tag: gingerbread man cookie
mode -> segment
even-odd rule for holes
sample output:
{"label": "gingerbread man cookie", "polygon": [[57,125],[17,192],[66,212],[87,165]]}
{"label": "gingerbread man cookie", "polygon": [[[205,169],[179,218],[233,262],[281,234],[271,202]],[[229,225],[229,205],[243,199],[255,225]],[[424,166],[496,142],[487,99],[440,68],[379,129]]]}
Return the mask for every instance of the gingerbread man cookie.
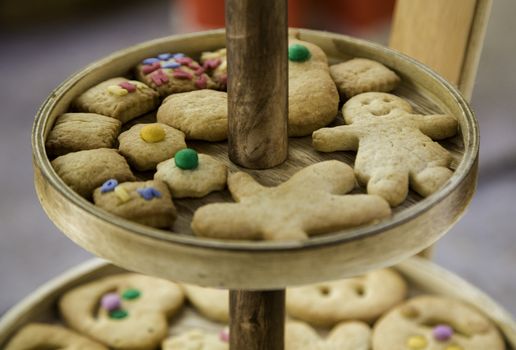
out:
{"label": "gingerbread man cookie", "polygon": [[379,320],[374,327],[373,336],[373,349],[378,350],[404,349],[413,350],[505,350],[504,342],[499,332],[490,320],[471,307],[457,300],[436,296],[421,296],[412,299],[393,309]]}
{"label": "gingerbread man cookie", "polygon": [[162,345],[162,350],[225,350],[229,350],[229,345],[228,340],[223,336],[202,331],[200,330],[194,329],[165,340]]}
{"label": "gingerbread man cookie", "polygon": [[229,294],[228,290],[223,289],[207,288],[193,285],[183,284],[181,285],[188,300],[202,315],[214,321],[225,323],[229,322]]}
{"label": "gingerbread man cookie", "polygon": [[211,89],[217,86],[206,73],[204,68],[191,58],[181,53],[162,53],[157,56],[144,59],[136,68],[136,75],[137,79],[145,83],[157,91],[162,98],[174,93],[191,91],[201,89]]}
{"label": "gingerbread man cookie", "polygon": [[379,196],[363,195],[343,195],[356,187],[352,168],[344,163],[332,160],[314,164],[303,169],[295,174],[287,181],[277,187],[265,187],[259,184],[247,173],[239,172],[228,177],[228,187],[236,203],[219,203],[206,205],[196,211],[191,224],[194,232],[200,236],[224,239],[264,240],[302,240],[311,235],[327,233],[346,228],[371,223],[389,216],[390,210],[388,203]]}
{"label": "gingerbread man cookie", "polygon": [[175,314],[182,306],[184,297],[180,287],[174,283],[156,278],[135,274],[121,274],[104,278],[78,287],[64,294],[59,302],[59,308],[64,319],[70,327],[103,343],[114,349],[126,350],[149,350],[157,348],[161,341],[166,338],[168,331],[168,325],[167,318]]}
{"label": "gingerbread man cookie", "polygon": [[385,312],[402,301],[406,297],[407,287],[405,282],[399,274],[389,269],[384,269],[371,272],[363,276],[293,288],[287,289],[287,311],[291,316],[317,326],[332,326],[342,321],[357,320],[368,322],[372,322]]}
{"label": "gingerbread man cookie", "polygon": [[217,85],[217,88],[221,90],[226,90],[227,86],[227,55],[226,48],[222,48],[213,52],[203,52],[200,60],[203,67]]}
{"label": "gingerbread man cookie", "polygon": [[422,196],[428,196],[438,190],[453,175],[450,167],[452,160],[451,154],[436,142],[432,141],[447,138],[456,134],[458,125],[457,120],[452,116],[443,114],[435,115],[421,115],[413,113],[411,105],[403,99],[392,94],[371,92],[355,96],[345,103],[342,110],[347,125],[320,129],[313,133],[313,145],[318,151],[327,152],[351,150],[357,151],[355,166],[355,173],[360,183],[366,185],[368,193],[380,195],[388,201],[391,206],[397,206],[405,200],[409,186]]}
{"label": "gingerbread man cookie", "polygon": [[4,350],[26,350],[49,349],[72,350],[108,350],[108,348],[101,344],[87,338],[77,333],[60,326],[54,325],[35,323],[30,323],[17,332],[7,345]]}
{"label": "gingerbread man cookie", "polygon": [[335,84],[330,75],[325,53],[317,46],[311,43],[293,39],[289,39],[289,56],[288,73],[289,78],[288,87],[288,130],[289,136],[305,136],[310,134],[314,131],[329,124],[336,116],[338,111],[339,95]]}

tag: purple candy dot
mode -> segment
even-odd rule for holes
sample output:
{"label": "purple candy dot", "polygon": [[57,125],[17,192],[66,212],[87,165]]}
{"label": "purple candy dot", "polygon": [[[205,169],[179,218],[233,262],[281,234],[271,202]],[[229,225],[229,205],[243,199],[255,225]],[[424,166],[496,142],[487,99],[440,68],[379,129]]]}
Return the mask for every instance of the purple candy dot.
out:
{"label": "purple candy dot", "polygon": [[144,65],[150,65],[156,62],[157,62],[161,61],[157,58],[146,58],[148,59],[144,59],[143,62]]}
{"label": "purple candy dot", "polygon": [[170,59],[173,55],[169,53],[162,53],[164,54],[159,54],[157,57],[161,60],[166,60]]}
{"label": "purple candy dot", "polygon": [[108,293],[103,296],[101,300],[101,304],[102,308],[103,308],[109,312],[119,309],[121,305],[121,301],[119,296],[115,293]]}
{"label": "purple candy dot", "polygon": [[100,190],[102,194],[103,193],[110,192],[114,190],[114,188],[118,185],[118,181],[115,179],[109,179],[102,185]]}
{"label": "purple candy dot", "polygon": [[154,197],[159,198],[161,197],[161,193],[159,191],[152,187],[147,187],[145,188],[141,188],[137,189],[137,191],[141,197],[145,199],[146,200],[150,200],[154,198]]}
{"label": "purple candy dot", "polygon": [[185,56],[185,54],[183,53],[177,53],[173,55],[173,58],[181,58]]}
{"label": "purple candy dot", "polygon": [[162,63],[162,68],[166,68],[171,69],[177,68],[181,66],[182,65],[176,62],[168,62],[163,64]]}
{"label": "purple candy dot", "polygon": [[450,339],[453,335],[453,330],[450,326],[446,325],[437,325],[433,330],[433,334],[434,338],[438,341],[446,341]]}

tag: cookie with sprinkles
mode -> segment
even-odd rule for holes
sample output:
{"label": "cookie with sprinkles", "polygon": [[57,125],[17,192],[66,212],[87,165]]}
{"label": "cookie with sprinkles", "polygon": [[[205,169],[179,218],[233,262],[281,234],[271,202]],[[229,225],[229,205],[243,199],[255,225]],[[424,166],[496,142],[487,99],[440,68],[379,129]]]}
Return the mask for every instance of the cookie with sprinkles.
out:
{"label": "cookie with sprinkles", "polygon": [[203,66],[191,58],[181,53],[162,53],[155,57],[151,57],[144,59],[141,63],[137,65],[135,74],[137,78],[157,91],[162,98],[173,93],[184,92],[202,89],[215,89],[216,85],[211,78],[207,75]]}
{"label": "cookie with sprinkles", "polygon": [[113,214],[132,221],[145,225],[153,227],[170,229],[177,216],[177,212],[166,184],[160,181],[124,182],[119,184],[115,179],[109,179],[101,186],[94,191],[93,198],[95,205]]}
{"label": "cookie with sprinkles", "polygon": [[77,287],[65,293],[59,301],[59,310],[66,324],[73,329],[106,345],[111,349],[126,350],[149,350],[156,349],[167,336],[168,330],[168,319],[177,313],[183,305],[184,296],[180,287],[172,282],[148,276],[127,273],[109,276]]}
{"label": "cookie with sprinkles", "polygon": [[156,108],[159,103],[159,96],[153,89],[139,81],[130,80],[121,77],[117,77],[102,82],[92,87],[77,97],[73,104],[77,111],[82,112],[97,113],[103,115],[112,117],[119,120],[123,123],[142,115]]}
{"label": "cookie with sprinkles", "polygon": [[200,61],[203,67],[213,80],[218,86],[218,89],[223,90],[227,90],[227,57],[226,48],[224,48],[211,52],[203,52],[201,55]]}

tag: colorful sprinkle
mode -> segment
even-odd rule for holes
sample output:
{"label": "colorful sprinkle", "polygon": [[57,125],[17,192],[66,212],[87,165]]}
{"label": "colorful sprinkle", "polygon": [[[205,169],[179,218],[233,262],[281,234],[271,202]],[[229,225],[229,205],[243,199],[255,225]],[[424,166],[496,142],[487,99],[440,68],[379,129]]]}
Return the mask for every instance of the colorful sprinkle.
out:
{"label": "colorful sprinkle", "polygon": [[117,293],[106,293],[101,299],[101,307],[107,311],[110,312],[119,309],[121,306],[121,301]]}
{"label": "colorful sprinkle", "polygon": [[163,53],[156,56],[161,60],[168,60],[174,56],[170,53]]}
{"label": "colorful sprinkle", "polygon": [[195,75],[199,76],[203,74],[204,72],[205,74],[205,72],[204,68],[200,67],[198,67],[194,72]]}
{"label": "colorful sprinkle", "polygon": [[218,67],[222,62],[221,59],[217,58],[218,59],[210,59],[206,60],[203,64],[203,67],[208,70],[209,69],[214,69]]}
{"label": "colorful sprinkle", "polygon": [[428,344],[427,340],[422,336],[418,335],[416,336],[412,336],[407,339],[407,341],[406,345],[412,350],[421,350],[425,348]]}
{"label": "colorful sprinkle", "polygon": [[154,124],[150,124],[143,126],[140,132],[140,136],[145,142],[150,143],[155,143],[164,140],[165,136],[166,136],[164,128],[159,124],[155,123]]}
{"label": "colorful sprinkle", "polygon": [[167,75],[161,70],[158,70],[152,74],[151,77],[152,81],[156,84],[154,85],[160,86],[164,84],[169,82],[169,79]]}
{"label": "colorful sprinkle", "polygon": [[195,82],[195,86],[199,89],[203,89],[207,88],[207,83],[208,81],[206,76],[205,75],[201,75]]}
{"label": "colorful sprinkle", "polygon": [[182,65],[176,62],[172,61],[173,62],[167,62],[162,64],[162,68],[170,69],[174,69],[179,67]]}
{"label": "colorful sprinkle", "polygon": [[224,342],[229,342],[229,327],[225,327],[224,329],[220,331],[219,335],[219,339]]}
{"label": "colorful sprinkle", "polygon": [[127,81],[128,82],[122,82],[118,84],[120,87],[126,90],[130,93],[135,92],[137,89],[135,85]]}
{"label": "colorful sprinkle", "polygon": [[116,319],[118,320],[126,318],[128,315],[128,311],[122,309],[118,309],[110,312],[109,315],[111,319]]}
{"label": "colorful sprinkle", "polygon": [[191,74],[182,70],[178,69],[173,71],[173,77],[179,79],[191,79],[193,78]]}
{"label": "colorful sprinkle", "polygon": [[195,70],[201,67],[200,66],[200,65],[193,61],[189,63],[188,66],[190,68],[193,70]]}
{"label": "colorful sprinkle", "polygon": [[128,94],[128,91],[118,85],[111,85],[107,87],[107,91],[111,94],[117,96],[124,96]]}
{"label": "colorful sprinkle", "polygon": [[311,57],[311,53],[310,52],[304,45],[298,44],[294,44],[289,46],[288,51],[288,57],[290,61],[299,62],[303,62],[307,60]]}
{"label": "colorful sprinkle", "polygon": [[434,327],[432,333],[434,337],[437,341],[447,341],[452,337],[454,332],[452,328],[450,326],[442,324],[443,325],[438,325]]}
{"label": "colorful sprinkle", "polygon": [[137,189],[137,191],[141,197],[145,199],[146,200],[151,200],[154,198],[160,198],[161,196],[161,192],[160,192],[156,189],[152,187],[147,187],[145,188],[141,188]]}
{"label": "colorful sprinkle", "polygon": [[161,65],[159,61],[155,62],[150,65],[144,65],[142,68],[142,72],[143,74],[147,74],[151,73],[155,71],[161,67]]}
{"label": "colorful sprinkle", "polygon": [[138,90],[143,90],[148,88],[148,86],[141,82],[139,81],[131,80],[128,82],[135,86]]}
{"label": "colorful sprinkle", "polygon": [[141,296],[141,292],[137,289],[132,288],[125,290],[122,294],[122,298],[125,300],[133,300],[138,298]]}
{"label": "colorful sprinkle", "polygon": [[117,186],[116,188],[115,186],[114,192],[115,194],[122,203],[128,202],[131,198],[131,197],[127,191],[121,186]]}
{"label": "colorful sprinkle", "polygon": [[461,346],[457,345],[453,344],[455,345],[450,345],[445,348],[445,350],[463,350],[463,348]]}
{"label": "colorful sprinkle", "polygon": [[193,149],[190,148],[186,148],[179,151],[175,154],[174,160],[177,167],[181,169],[194,169],[198,167],[198,156],[197,152]]}
{"label": "colorful sprinkle", "polygon": [[178,63],[186,65],[187,65],[194,61],[189,57],[185,57],[187,56],[183,57],[174,57],[174,58]]}
{"label": "colorful sprinkle", "polygon": [[177,53],[173,55],[174,60],[175,59],[185,57],[185,54],[183,53]]}
{"label": "colorful sprinkle", "polygon": [[225,75],[221,75],[219,79],[220,83],[221,84],[225,86],[227,85],[227,74],[223,74]]}
{"label": "colorful sprinkle", "polygon": [[148,58],[143,60],[142,63],[145,65],[150,65],[155,63],[159,63],[160,59],[154,57],[152,58]]}
{"label": "colorful sprinkle", "polygon": [[108,180],[102,184],[101,189],[100,188],[101,193],[104,193],[113,191],[118,184],[118,181],[115,179],[110,179]]}

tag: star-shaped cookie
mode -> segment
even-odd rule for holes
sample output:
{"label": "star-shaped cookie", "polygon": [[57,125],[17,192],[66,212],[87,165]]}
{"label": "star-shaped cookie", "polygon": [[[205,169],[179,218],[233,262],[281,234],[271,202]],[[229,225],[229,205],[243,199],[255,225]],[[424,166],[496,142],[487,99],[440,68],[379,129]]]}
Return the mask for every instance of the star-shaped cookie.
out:
{"label": "star-shaped cookie", "polygon": [[249,174],[242,172],[233,173],[228,179],[228,187],[236,203],[217,203],[204,206],[196,210],[192,222],[192,229],[199,236],[227,239],[254,240],[301,240],[313,235],[327,233],[346,228],[366,224],[387,217],[391,212],[388,203],[379,196],[361,194],[353,195],[342,195],[355,188],[355,180],[352,169],[347,164],[334,160],[314,164],[299,171],[287,181],[275,187],[265,187],[256,182]]}

